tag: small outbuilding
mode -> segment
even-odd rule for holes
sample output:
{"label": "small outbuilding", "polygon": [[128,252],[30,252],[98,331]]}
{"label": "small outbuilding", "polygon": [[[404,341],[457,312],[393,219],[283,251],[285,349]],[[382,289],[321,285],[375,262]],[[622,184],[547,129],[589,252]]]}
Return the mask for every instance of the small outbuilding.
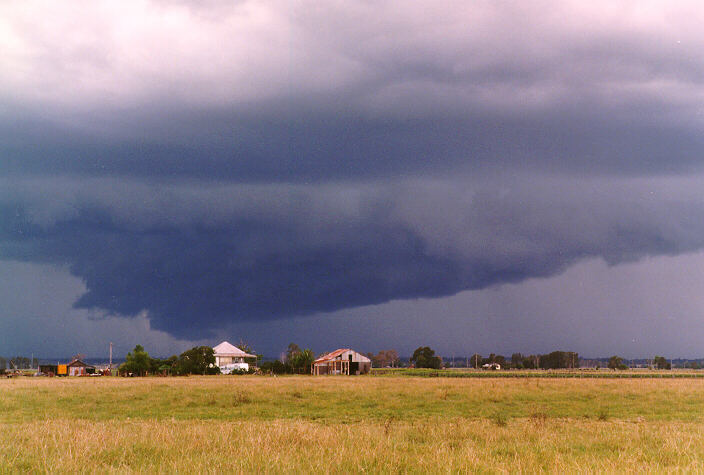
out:
{"label": "small outbuilding", "polygon": [[350,349],[339,349],[321,356],[314,361],[311,370],[313,375],[354,375],[367,374],[371,369],[371,360],[362,354]]}
{"label": "small outbuilding", "polygon": [[68,376],[83,376],[95,373],[95,367],[86,363],[81,360],[76,358],[66,365]]}
{"label": "small outbuilding", "polygon": [[215,365],[220,368],[221,373],[225,374],[229,374],[235,371],[249,371],[249,365],[245,359],[248,358],[254,358],[256,362],[256,355],[249,354],[238,348],[226,341],[223,342],[213,348],[215,359]]}
{"label": "small outbuilding", "polygon": [[58,374],[58,363],[56,364],[40,364],[39,367],[39,373],[50,376],[54,376]]}

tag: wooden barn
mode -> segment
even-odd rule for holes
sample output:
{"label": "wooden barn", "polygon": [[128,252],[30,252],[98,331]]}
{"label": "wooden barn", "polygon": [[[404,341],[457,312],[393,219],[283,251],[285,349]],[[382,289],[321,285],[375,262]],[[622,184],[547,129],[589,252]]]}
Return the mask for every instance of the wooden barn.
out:
{"label": "wooden barn", "polygon": [[317,375],[354,375],[367,374],[371,369],[371,360],[362,354],[350,349],[339,349],[326,354],[316,359],[311,368],[312,374]]}

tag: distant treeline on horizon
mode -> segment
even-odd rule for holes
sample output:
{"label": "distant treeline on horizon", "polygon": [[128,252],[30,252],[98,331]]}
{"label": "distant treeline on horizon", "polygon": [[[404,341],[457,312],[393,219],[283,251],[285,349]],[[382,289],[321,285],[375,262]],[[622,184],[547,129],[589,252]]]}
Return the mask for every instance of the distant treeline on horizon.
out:
{"label": "distant treeline on horizon", "polygon": [[[473,359],[477,354],[466,356],[457,355],[442,357],[444,366],[450,368],[475,368],[492,361],[511,367],[513,359],[509,356],[491,354],[487,356],[481,356],[476,366]],[[64,357],[35,357],[32,362],[30,357],[21,356],[5,357],[0,357],[0,369],[11,369],[10,361],[14,362],[18,369],[26,369],[35,368],[40,364],[67,363],[74,359],[74,356]],[[595,367],[607,367],[610,357],[585,358],[577,356],[575,366],[584,368]],[[667,358],[674,368],[689,368],[698,366],[704,368],[704,358]],[[624,363],[631,368],[647,367],[653,364],[653,358],[623,358]],[[109,358],[91,358],[87,357],[81,360],[91,365],[106,365],[110,362]],[[410,367],[410,356],[399,356],[399,367]],[[113,358],[112,363],[115,368],[125,362],[125,357]],[[280,357],[264,355],[260,361],[276,361]],[[527,355],[523,358],[547,356],[545,355]],[[567,354],[571,352],[562,352]]]}

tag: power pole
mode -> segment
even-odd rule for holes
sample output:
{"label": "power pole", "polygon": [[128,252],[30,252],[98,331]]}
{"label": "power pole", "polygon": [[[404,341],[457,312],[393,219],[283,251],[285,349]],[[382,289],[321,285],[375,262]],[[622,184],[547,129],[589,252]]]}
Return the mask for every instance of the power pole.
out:
{"label": "power pole", "polygon": [[113,344],[114,343],[110,342],[109,347],[109,368],[111,374],[112,372],[112,356]]}

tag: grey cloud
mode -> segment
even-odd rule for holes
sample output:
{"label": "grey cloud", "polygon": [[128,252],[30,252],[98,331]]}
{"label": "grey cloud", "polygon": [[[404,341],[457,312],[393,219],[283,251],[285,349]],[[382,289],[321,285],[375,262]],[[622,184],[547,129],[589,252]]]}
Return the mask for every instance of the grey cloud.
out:
{"label": "grey cloud", "polygon": [[[701,14],[697,4],[498,2],[451,3],[317,4],[146,1],[115,11],[107,4],[85,4],[78,15],[65,7],[28,2],[0,5],[0,36],[6,68],[0,68],[0,258],[65,266],[87,286],[75,305],[125,315],[148,315],[153,327],[178,336],[206,335],[223,322],[268,321],[419,297],[436,297],[558,274],[581,259],[602,258],[612,265],[652,255],[674,255],[702,248],[702,110]],[[52,22],[36,22],[38,7]]]}
{"label": "grey cloud", "polygon": [[147,310],[153,327],[179,336],[206,337],[223,322],[268,320],[381,303],[397,299],[447,296],[458,292],[553,275],[584,258],[601,257],[613,265],[651,255],[671,255],[699,249],[704,245],[704,204],[699,193],[700,179],[657,179],[580,181],[525,175],[512,181],[488,177],[354,185],[231,185],[122,183],[68,181],[51,189],[34,180],[7,186],[2,201],[4,227],[0,231],[1,258],[61,263],[86,282],[87,291],[75,304],[131,316]]}
{"label": "grey cloud", "polygon": [[550,3],[474,3],[470,5],[413,3],[374,5],[305,5],[213,2],[205,4],[150,2],[131,6],[142,21],[128,37],[125,32],[132,19],[95,4],[84,13],[94,22],[79,21],[61,8],[52,26],[25,21],[33,7],[5,6],[5,21],[13,41],[8,56],[15,66],[0,72],[6,94],[0,97],[1,173],[68,174],[215,178],[244,182],[337,180],[485,169],[557,170],[571,174],[630,174],[685,173],[701,169],[702,141],[702,65],[699,9],[670,5]]}

